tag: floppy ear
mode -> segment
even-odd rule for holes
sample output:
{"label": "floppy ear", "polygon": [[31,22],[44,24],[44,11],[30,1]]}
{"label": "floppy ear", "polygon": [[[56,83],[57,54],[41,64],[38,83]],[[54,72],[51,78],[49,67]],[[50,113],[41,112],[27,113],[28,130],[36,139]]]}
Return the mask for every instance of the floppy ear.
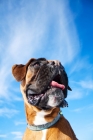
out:
{"label": "floppy ear", "polygon": [[21,64],[19,65],[14,65],[12,68],[12,73],[16,80],[18,81],[22,81],[25,76],[26,72],[26,66]]}
{"label": "floppy ear", "polygon": [[68,90],[72,91],[72,90],[68,85]]}
{"label": "floppy ear", "polygon": [[27,69],[31,62],[35,60],[34,58],[32,59],[30,59],[26,65],[20,64],[19,65],[15,64],[12,68],[12,73],[14,77],[17,81],[21,81],[25,78]]}

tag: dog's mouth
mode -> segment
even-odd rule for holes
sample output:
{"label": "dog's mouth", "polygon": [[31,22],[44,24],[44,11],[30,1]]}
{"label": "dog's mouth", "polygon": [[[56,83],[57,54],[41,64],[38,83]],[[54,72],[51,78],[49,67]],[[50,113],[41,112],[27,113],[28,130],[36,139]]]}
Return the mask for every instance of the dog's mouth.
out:
{"label": "dog's mouth", "polygon": [[[63,100],[64,102],[64,93],[63,93],[65,89],[65,85],[62,83],[59,73],[56,77],[55,75],[55,78],[50,82],[48,86],[43,92],[39,94],[34,92],[33,90],[28,87],[26,93],[26,94],[28,101],[30,104],[38,107],[43,108],[45,109],[50,108],[51,105],[48,105],[48,101],[51,100],[50,97],[51,96],[53,97],[53,101],[56,97],[55,106],[59,106],[62,102]],[[67,104],[64,106],[68,106]]]}

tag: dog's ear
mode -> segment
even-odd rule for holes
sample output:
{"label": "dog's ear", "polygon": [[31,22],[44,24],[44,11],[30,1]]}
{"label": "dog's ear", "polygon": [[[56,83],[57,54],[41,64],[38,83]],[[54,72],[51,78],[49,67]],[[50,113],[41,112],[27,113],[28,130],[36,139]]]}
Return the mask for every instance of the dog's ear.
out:
{"label": "dog's ear", "polygon": [[12,68],[12,73],[14,77],[17,81],[22,81],[25,76],[26,72],[26,65],[18,64],[20,65],[15,64]]}
{"label": "dog's ear", "polygon": [[68,85],[68,90],[72,91],[72,90]]}
{"label": "dog's ear", "polygon": [[12,73],[14,77],[17,81],[21,81],[25,78],[28,66],[29,66],[31,62],[35,60],[33,57],[32,59],[30,59],[26,65],[21,64],[17,65],[18,64],[13,65],[12,69]]}

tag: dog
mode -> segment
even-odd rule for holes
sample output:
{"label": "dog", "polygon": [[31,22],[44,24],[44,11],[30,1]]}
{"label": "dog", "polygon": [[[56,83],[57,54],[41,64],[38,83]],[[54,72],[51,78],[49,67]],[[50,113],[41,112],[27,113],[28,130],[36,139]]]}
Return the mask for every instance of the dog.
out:
{"label": "dog", "polygon": [[23,136],[23,140],[77,140],[76,136],[70,124],[60,112],[60,107],[67,107],[68,105],[67,101],[65,99],[67,96],[67,90],[71,90],[71,89],[68,84],[68,78],[66,72],[64,68],[60,62],[56,60],[53,61],[42,58],[34,59],[36,58],[31,58],[25,65],[21,64],[17,65],[17,64],[12,67],[12,73],[14,77],[17,81],[21,82],[20,87],[23,96],[26,114],[27,123],[27,127]]}

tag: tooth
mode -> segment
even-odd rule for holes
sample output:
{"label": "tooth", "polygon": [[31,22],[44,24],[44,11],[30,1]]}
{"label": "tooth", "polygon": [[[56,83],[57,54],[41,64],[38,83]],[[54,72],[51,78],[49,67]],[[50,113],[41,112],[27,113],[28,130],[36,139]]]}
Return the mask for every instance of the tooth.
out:
{"label": "tooth", "polygon": [[59,73],[61,76],[61,71],[59,69]]}

